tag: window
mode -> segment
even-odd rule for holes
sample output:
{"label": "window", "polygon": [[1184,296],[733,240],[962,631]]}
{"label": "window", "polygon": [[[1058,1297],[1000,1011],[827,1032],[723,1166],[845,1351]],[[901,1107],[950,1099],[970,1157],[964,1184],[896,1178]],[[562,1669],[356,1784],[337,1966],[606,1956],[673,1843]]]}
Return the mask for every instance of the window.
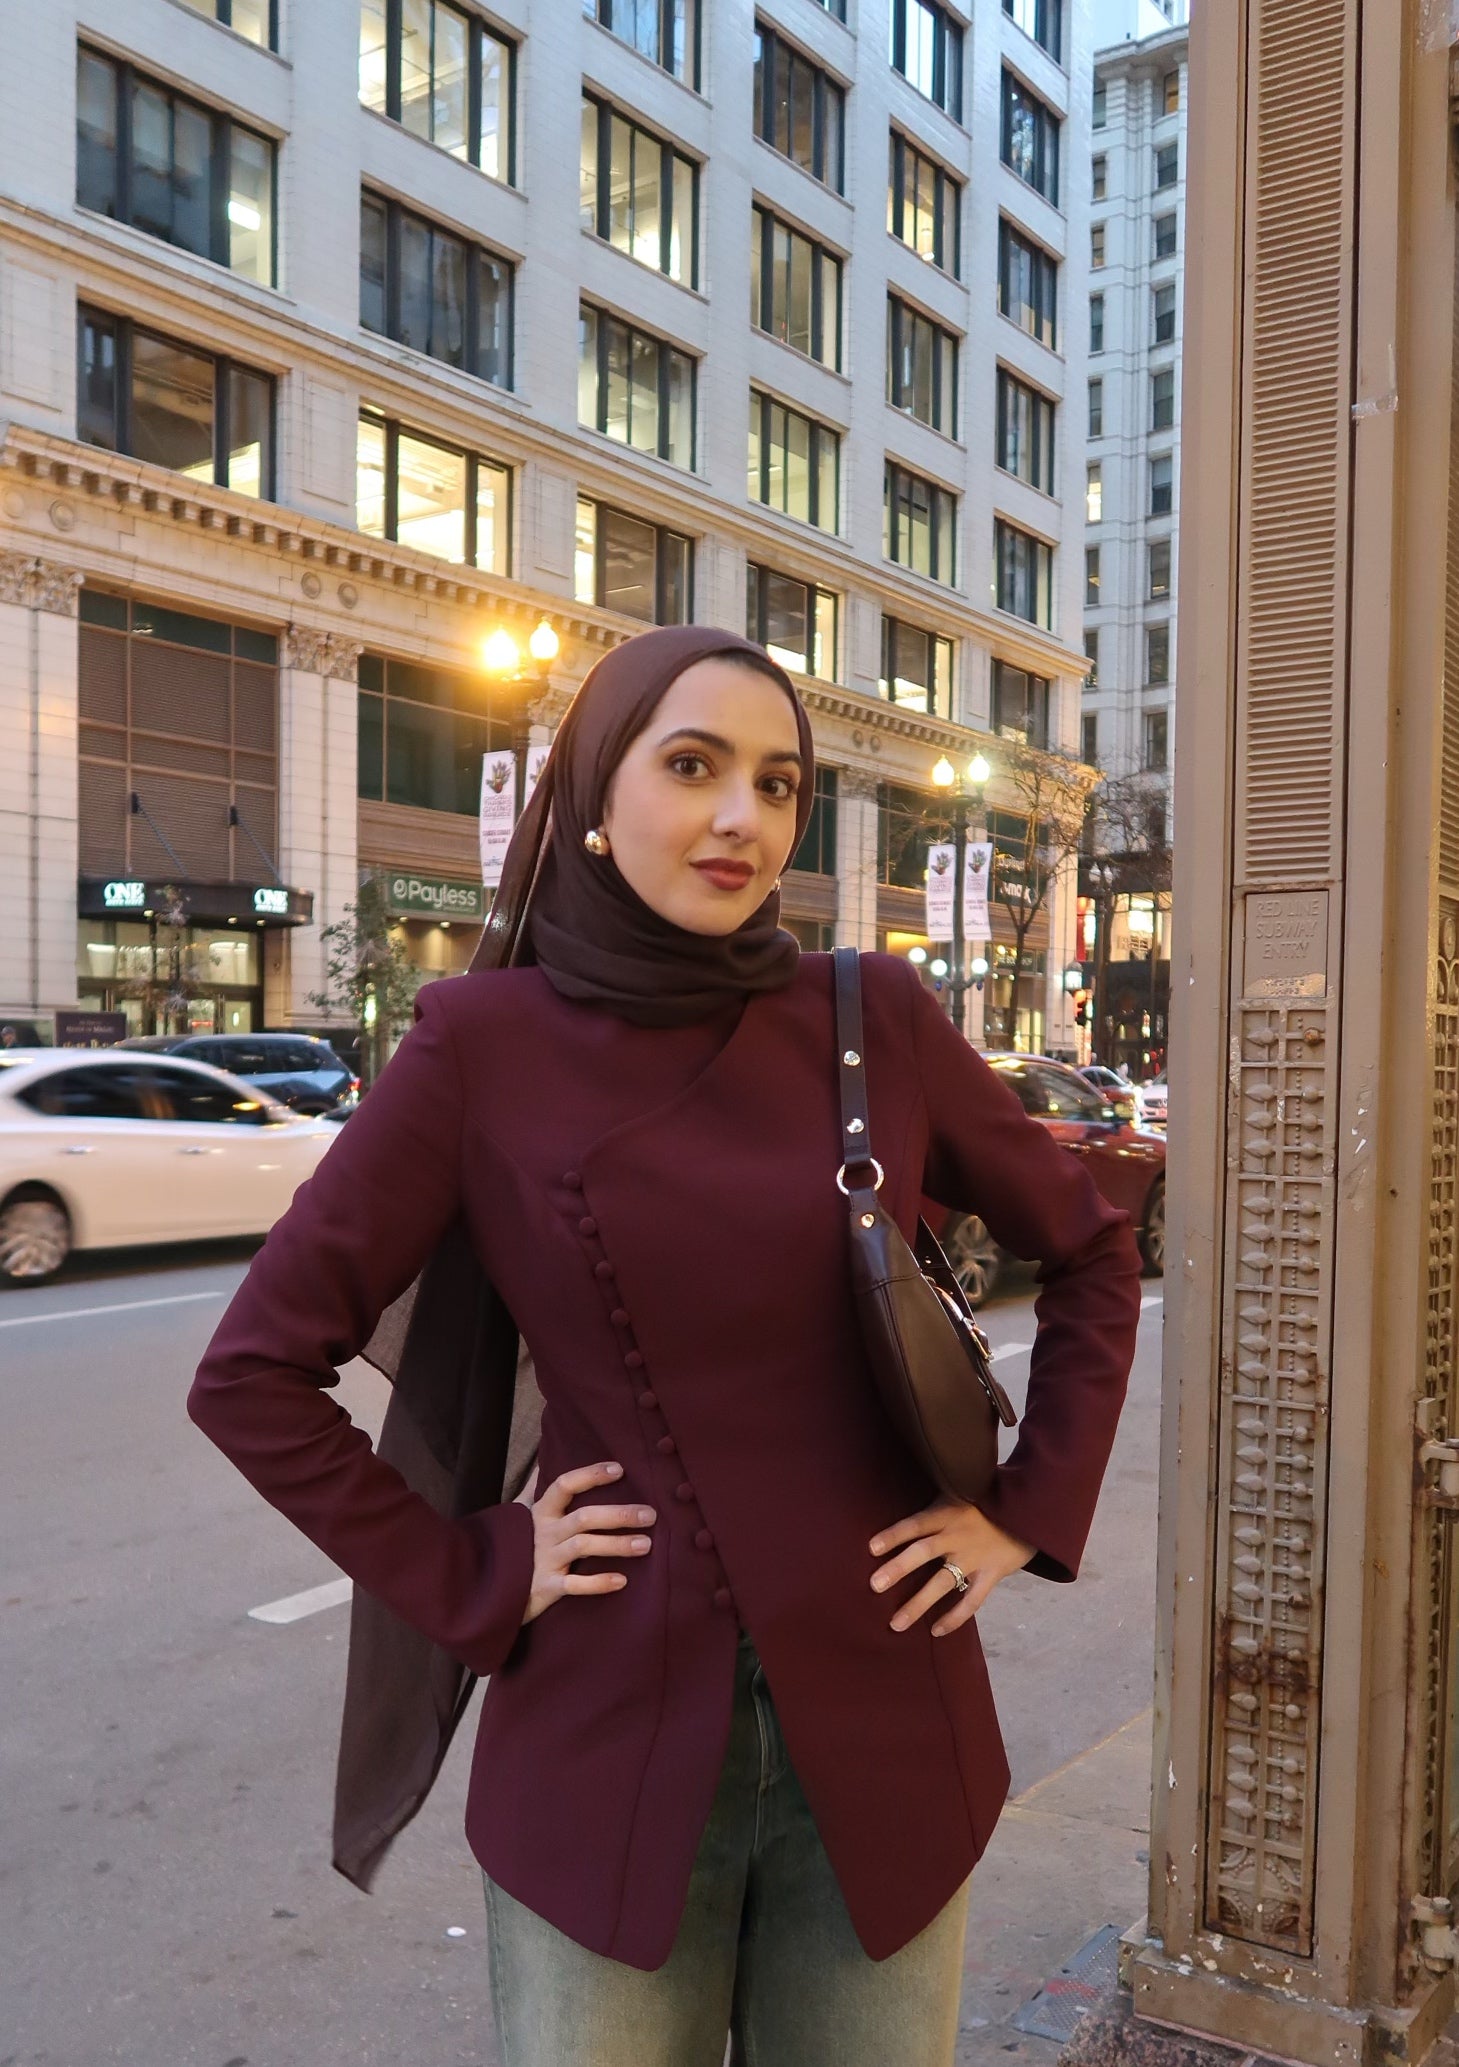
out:
{"label": "window", "polygon": [[[1099,656],[1100,634],[1098,628],[1088,628],[1084,634],[1084,650],[1089,666],[1085,687],[1092,690],[1098,686],[1099,672]],[[1087,751],[1084,758],[1091,759]]]}
{"label": "window", "polygon": [[359,97],[364,105],[399,123],[411,133],[509,184],[515,178],[514,154],[515,46],[473,14],[445,0],[360,0]]}
{"label": "window", "polygon": [[1090,352],[1095,353],[1103,352],[1105,341],[1105,299],[1102,292],[1090,296],[1089,306],[1090,316]]}
{"label": "window", "polygon": [[184,0],[186,4],[224,26],[229,27],[249,41],[264,48],[277,49],[277,0]]}
{"label": "window", "polygon": [[1085,603],[1087,607],[1097,606],[1101,599],[1100,556],[1100,546],[1092,545],[1085,548]]}
{"label": "window", "polygon": [[883,551],[887,559],[946,585],[955,582],[956,499],[952,492],[889,460],[884,469],[884,498]]}
{"label": "window", "polygon": [[1092,128],[1097,132],[1107,127],[1107,86],[1103,83],[1096,83],[1092,95]]}
{"label": "window", "polygon": [[836,680],[838,598],[833,592],[752,562],[747,569],[747,637],[761,644],[784,667],[827,680]]}
{"label": "window", "polygon": [[1052,628],[1052,547],[1000,518],[995,519],[995,573],[994,594],[997,607],[1045,628]]}
{"label": "window", "polygon": [[1098,767],[1098,741],[1099,721],[1097,712],[1083,714],[1081,721],[1081,759],[1087,766]]}
{"label": "window", "polygon": [[1154,259],[1159,260],[1174,256],[1177,250],[1177,216],[1174,211],[1154,217]]}
{"label": "window", "polygon": [[827,73],[784,41],[773,29],[757,21],[754,36],[754,115],[756,135],[838,194],[844,187],[843,127],[845,94]]}
{"label": "window", "polygon": [[887,402],[951,438],[957,435],[958,339],[895,295],[888,295],[887,374]]}
{"label": "window", "polygon": [[1103,378],[1091,378],[1088,383],[1088,434],[1090,438],[1103,436]]}
{"label": "window", "polygon": [[1170,633],[1168,624],[1151,625],[1146,628],[1146,650],[1145,683],[1151,686],[1162,686],[1169,683],[1169,670]]}
{"label": "window", "polygon": [[962,82],[962,28],[935,0],[891,0],[891,61],[893,68],[904,76],[916,89],[955,120],[961,120]]}
{"label": "window", "polygon": [[750,398],[748,461],[748,492],[750,499],[829,532],[838,529],[840,433],[752,388]]}
{"label": "window", "polygon": [[1104,222],[1091,224],[1090,237],[1090,263],[1092,269],[1102,269],[1106,262],[1106,227]]}
{"label": "window", "polygon": [[1151,372],[1151,429],[1158,430],[1173,427],[1175,415],[1175,373],[1173,367]]}
{"label": "window", "polygon": [[675,77],[697,89],[699,73],[699,0],[583,0],[583,13]]}
{"label": "window", "polygon": [[1056,343],[1057,264],[1051,256],[1019,234],[1006,220],[999,220],[999,311],[1040,342],[1054,349]]}
{"label": "window", "polygon": [[1054,402],[1022,382],[1004,368],[997,369],[996,462],[1000,467],[1050,496],[1054,493]]}
{"label": "window", "polygon": [[[805,832],[789,863],[790,868],[800,872],[831,876],[837,875],[837,826],[838,770],[818,764],[815,773],[814,792]],[[827,948],[834,943],[828,939],[822,945]]]}
{"label": "window", "polygon": [[580,305],[579,422],[637,451],[649,453],[690,471],[694,467],[696,362],[690,355],[586,302]]}
{"label": "window", "polygon": [[1165,772],[1168,767],[1168,734],[1169,728],[1168,711],[1153,711],[1145,713],[1143,725],[1143,769],[1148,772]]}
{"label": "window", "polygon": [[1060,122],[1055,112],[1005,69],[1002,78],[1001,161],[1035,191],[1054,205],[1058,204]]}
{"label": "window", "polygon": [[1107,157],[1102,154],[1092,160],[1091,200],[1098,202],[1107,199],[1108,171]]}
{"label": "window", "polygon": [[365,192],[361,199],[360,321],[363,327],[503,388],[512,385],[514,268],[506,260],[381,197]]}
{"label": "window", "polygon": [[689,286],[698,285],[698,165],[599,99],[584,95],[581,114],[580,217],[582,228],[647,266]]}
{"label": "window", "polygon": [[1086,522],[1092,524],[1102,522],[1102,462],[1087,463],[1086,474]]}
{"label": "window", "polygon": [[880,695],[895,704],[952,720],[953,714],[953,641],[885,614],[882,619]]}
{"label": "window", "polygon": [[1063,0],[1003,0],[1003,12],[1020,28],[1042,47],[1057,63],[1062,57],[1062,22]]}
{"label": "window", "polygon": [[1178,113],[1180,108],[1180,75],[1178,70],[1172,70],[1164,75],[1162,83],[1162,113],[1167,116]]}
{"label": "window", "polygon": [[926,849],[930,833],[929,819],[932,814],[944,810],[927,792],[900,785],[878,784],[877,789],[877,879],[879,883],[923,891],[927,873]]}
{"label": "window", "polygon": [[991,669],[991,727],[996,734],[1041,749],[1048,748],[1051,682],[995,658]]}
{"label": "window", "polygon": [[372,411],[360,412],[357,449],[357,522],[360,530],[457,564],[471,565],[502,575],[510,573],[511,473],[506,465],[449,446]]}
{"label": "window", "polygon": [[890,135],[888,230],[917,254],[957,278],[960,271],[960,240],[961,184],[894,129]]}
{"label": "window", "polygon": [[17,1095],[19,1101],[44,1116],[88,1120],[136,1120],[146,1116],[136,1088],[133,1069],[92,1065],[50,1072]]}
{"label": "window", "polygon": [[269,139],[117,61],[82,47],[78,52],[77,151],[77,204],[116,219],[267,286],[274,281],[275,146]]}
{"label": "window", "polygon": [[436,668],[368,653],[359,662],[357,790],[359,797],[473,817],[478,814],[483,756],[488,753],[512,753],[518,714],[493,708],[493,689],[470,672]]}
{"label": "window", "polygon": [[757,204],[752,211],[751,272],[751,319],[755,327],[838,371],[841,364],[841,317],[842,261],[823,246],[803,235]]}
{"label": "window", "polygon": [[1176,334],[1176,290],[1174,282],[1156,286],[1153,291],[1154,344],[1172,343]]}
{"label": "window", "polygon": [[1171,454],[1152,457],[1150,461],[1150,483],[1149,514],[1154,515],[1167,515],[1173,512],[1173,459]]}
{"label": "window", "polygon": [[268,499],[274,494],[274,383],[268,375],[184,343],[138,328],[120,316],[82,308],[79,319],[78,434],[82,440],[243,494]]}
{"label": "window", "polygon": [[1148,552],[1148,598],[1154,600],[1168,598],[1171,592],[1172,560],[1171,540],[1167,539],[1150,541]]}
{"label": "window", "polygon": [[692,543],[687,537],[592,500],[579,497],[577,504],[575,555],[575,600],[619,612],[650,624],[687,624],[692,614]]}
{"label": "window", "polygon": [[1174,141],[1157,147],[1155,154],[1155,187],[1157,191],[1167,189],[1175,185],[1178,179],[1178,144]]}

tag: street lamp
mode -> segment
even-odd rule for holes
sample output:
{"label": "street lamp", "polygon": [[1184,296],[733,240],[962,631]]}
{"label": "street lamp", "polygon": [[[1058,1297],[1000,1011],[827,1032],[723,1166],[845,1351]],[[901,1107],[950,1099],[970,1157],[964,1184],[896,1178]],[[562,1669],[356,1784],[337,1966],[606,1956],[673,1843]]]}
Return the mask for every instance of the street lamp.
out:
{"label": "street lamp", "polygon": [[1096,1060],[1107,1066],[1112,1066],[1106,1038],[1106,1024],[1109,960],[1109,932],[1112,925],[1113,891],[1117,871],[1108,861],[1096,860],[1089,864],[1086,873],[1092,886],[1096,909],[1096,925],[1093,1028],[1093,1049]]}
{"label": "street lamp", "polygon": [[521,651],[516,640],[508,630],[500,626],[493,628],[483,640],[480,651],[483,665],[489,673],[515,681],[526,681],[535,678],[545,679],[560,650],[560,640],[550,621],[544,617],[533,630],[528,641],[528,651],[532,664],[530,672],[523,668]]}
{"label": "street lamp", "polygon": [[944,754],[930,771],[935,785],[950,797],[953,814],[954,843],[952,938],[951,967],[948,983],[952,1021],[959,1032],[965,1032],[964,997],[973,980],[965,970],[963,895],[969,806],[975,803],[981,818],[984,792],[992,771],[986,758],[979,752],[970,759],[962,776]]}

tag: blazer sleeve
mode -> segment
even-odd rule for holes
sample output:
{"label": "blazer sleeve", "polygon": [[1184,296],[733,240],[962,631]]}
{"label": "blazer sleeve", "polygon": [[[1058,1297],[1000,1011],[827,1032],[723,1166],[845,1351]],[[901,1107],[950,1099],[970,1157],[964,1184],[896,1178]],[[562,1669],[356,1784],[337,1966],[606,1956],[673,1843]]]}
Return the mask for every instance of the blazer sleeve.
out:
{"label": "blazer sleeve", "polygon": [[1087,1170],[1034,1121],[913,975],[915,1043],[929,1126],[923,1189],[942,1204],[980,1217],[1000,1244],[1016,1256],[1041,1263],[1027,1404],[1014,1449],[1000,1467],[982,1509],[1003,1531],[1037,1549],[1028,1570],[1066,1582],[1076,1576],[1124,1400],[1140,1311],[1140,1259],[1127,1214],[1104,1201]]}
{"label": "blazer sleeve", "polygon": [[416,1024],[270,1233],[212,1338],[189,1392],[188,1414],[253,1485],[367,1592],[481,1675],[502,1664],[519,1631],[531,1588],[534,1536],[530,1509],[509,1502],[454,1520],[440,1514],[375,1453],[368,1437],[326,1393],[338,1382],[339,1366],[360,1353],[384,1309],[411,1283],[459,1209],[463,1086],[440,985],[427,985],[416,1001]]}

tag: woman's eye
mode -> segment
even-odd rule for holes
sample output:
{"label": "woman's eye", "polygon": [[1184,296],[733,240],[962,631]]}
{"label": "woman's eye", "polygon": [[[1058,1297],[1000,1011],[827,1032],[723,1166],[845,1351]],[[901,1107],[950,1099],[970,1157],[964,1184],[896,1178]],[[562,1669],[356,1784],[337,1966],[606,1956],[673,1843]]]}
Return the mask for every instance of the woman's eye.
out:
{"label": "woman's eye", "polygon": [[673,757],[668,764],[672,772],[691,776],[706,769],[708,764],[702,755],[695,753],[683,753]]}
{"label": "woman's eye", "polygon": [[767,788],[775,801],[792,801],[797,794],[797,786],[792,779],[786,776],[772,776],[767,779]]}

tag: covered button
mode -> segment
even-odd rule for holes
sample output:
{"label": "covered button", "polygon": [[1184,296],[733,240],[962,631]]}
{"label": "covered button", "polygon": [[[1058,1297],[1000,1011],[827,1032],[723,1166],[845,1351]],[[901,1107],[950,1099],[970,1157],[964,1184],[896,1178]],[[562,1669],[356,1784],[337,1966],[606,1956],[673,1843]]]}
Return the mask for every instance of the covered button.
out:
{"label": "covered button", "polygon": [[577,1191],[582,1189],[583,1181],[580,1173],[574,1170],[570,1170],[564,1173],[562,1181],[567,1188]]}
{"label": "covered button", "polygon": [[629,1370],[636,1370],[642,1368],[644,1361],[642,1353],[634,1349],[625,1353],[624,1364]]}
{"label": "covered button", "polygon": [[610,1313],[610,1319],[613,1325],[619,1327],[627,1327],[629,1323],[629,1315],[623,1308],[617,1307]]}
{"label": "covered button", "polygon": [[597,1278],[602,1281],[606,1281],[612,1278],[614,1274],[612,1267],[606,1260],[600,1260],[594,1267]]}
{"label": "covered button", "polygon": [[591,1236],[597,1233],[597,1222],[592,1216],[580,1218],[579,1228],[580,1233],[585,1236]]}
{"label": "covered button", "polygon": [[637,1405],[643,1410],[648,1411],[657,1407],[658,1401],[656,1393],[650,1389],[645,1389],[638,1397]]}
{"label": "covered button", "polygon": [[677,1450],[677,1445],[673,1436],[667,1434],[658,1439],[657,1446],[659,1453],[666,1456],[675,1454]]}
{"label": "covered button", "polygon": [[702,1528],[697,1531],[694,1539],[696,1548],[703,1552],[708,1552],[713,1549],[715,1540],[712,1532],[707,1528]]}
{"label": "covered button", "polygon": [[680,1483],[675,1490],[675,1497],[679,1502],[687,1504],[695,1498],[694,1489],[691,1483],[686,1481]]}
{"label": "covered button", "polygon": [[716,1608],[727,1611],[734,1607],[733,1595],[729,1589],[724,1586],[715,1590],[713,1597],[713,1603]]}

